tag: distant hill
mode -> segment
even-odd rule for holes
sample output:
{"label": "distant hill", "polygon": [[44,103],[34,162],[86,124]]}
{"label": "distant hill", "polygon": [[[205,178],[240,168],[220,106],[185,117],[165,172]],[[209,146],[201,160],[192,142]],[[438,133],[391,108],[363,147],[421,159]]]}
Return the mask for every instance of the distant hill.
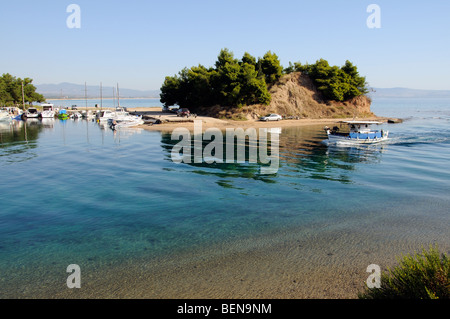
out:
{"label": "distant hill", "polygon": [[403,88],[373,88],[373,91],[368,95],[374,98],[450,98],[450,90],[426,90]]}
{"label": "distant hill", "polygon": [[[76,84],[64,82],[65,83],[53,84],[39,84],[35,85],[38,93],[43,94],[45,98],[49,99],[54,98],[85,98],[85,88],[84,84]],[[148,90],[146,91],[123,88],[119,87],[120,98],[135,98],[139,97],[144,98],[159,98],[160,90]],[[100,85],[93,86],[88,84],[87,89],[87,98],[100,98]],[[113,86],[102,86],[103,98],[108,98],[113,96]]]}

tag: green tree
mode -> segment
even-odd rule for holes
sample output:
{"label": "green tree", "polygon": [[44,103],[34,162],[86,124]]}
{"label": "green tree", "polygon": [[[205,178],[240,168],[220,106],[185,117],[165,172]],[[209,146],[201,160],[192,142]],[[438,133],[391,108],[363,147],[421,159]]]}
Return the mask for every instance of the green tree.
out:
{"label": "green tree", "polygon": [[240,73],[240,82],[242,87],[240,97],[238,103],[240,105],[248,105],[261,103],[266,105],[270,103],[271,97],[268,91],[264,78],[260,77],[255,69],[255,65],[247,63],[242,63]]}
{"label": "green tree", "polygon": [[199,107],[210,106],[213,100],[213,92],[210,84],[211,78],[214,72],[201,65],[189,69],[185,68],[180,73],[180,90],[179,105],[183,107],[188,107],[192,108]]}
{"label": "green tree", "polygon": [[283,74],[289,74],[295,71],[295,66],[296,65],[292,64],[292,62],[289,62],[289,66],[287,67],[283,70]]}
{"label": "green tree", "polygon": [[244,64],[246,63],[254,66],[255,68],[257,64],[257,62],[256,58],[252,56],[247,52],[245,52],[243,57],[242,60],[242,64]]}
{"label": "green tree", "polygon": [[266,83],[270,85],[274,84],[280,78],[282,74],[283,68],[280,63],[278,56],[270,51],[268,51],[259,62],[263,73],[264,74]]}
{"label": "green tree", "polygon": [[36,92],[36,87],[32,83],[33,80],[31,78],[27,78],[23,79],[15,77],[7,73],[0,76],[0,100],[1,104],[6,105],[19,105],[23,103],[22,94],[22,83],[23,85],[24,99],[26,103],[30,104],[33,102],[44,102],[45,100],[44,96]]}
{"label": "green tree", "polygon": [[166,76],[163,84],[161,88],[160,99],[161,103],[166,107],[175,105],[179,105],[179,93],[180,79],[175,75],[173,76]]}
{"label": "green tree", "polygon": [[225,48],[221,50],[218,56],[217,60],[215,64],[216,70],[219,70],[223,68],[227,64],[237,64],[238,62],[238,60],[234,58],[234,54],[226,48]]}
{"label": "green tree", "polygon": [[241,85],[239,77],[241,67],[238,60],[234,58],[233,53],[229,52],[227,48],[220,51],[216,64],[216,73],[214,84],[215,88],[218,93],[218,102],[223,105],[228,106],[237,106],[241,91]]}
{"label": "green tree", "polygon": [[342,71],[349,75],[350,77],[350,83],[351,87],[350,90],[347,94],[346,99],[348,99],[359,95],[368,93],[369,91],[367,87],[367,83],[365,77],[360,76],[356,66],[353,65],[350,61],[346,60],[345,65],[341,67]]}
{"label": "green tree", "polygon": [[314,64],[308,65],[302,65],[299,63],[295,63],[295,70],[302,72],[310,77],[316,85],[318,90],[323,94],[324,98],[328,100],[345,101],[368,92],[365,77],[360,77],[357,68],[351,62],[346,61],[345,65],[341,67],[329,65],[328,61],[321,59]]}

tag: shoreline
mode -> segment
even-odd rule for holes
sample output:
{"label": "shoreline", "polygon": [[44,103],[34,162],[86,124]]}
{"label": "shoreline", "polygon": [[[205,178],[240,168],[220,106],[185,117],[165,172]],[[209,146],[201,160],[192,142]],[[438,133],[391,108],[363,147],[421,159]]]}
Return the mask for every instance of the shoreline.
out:
{"label": "shoreline", "polygon": [[[330,119],[310,119],[288,120],[284,120],[277,122],[265,122],[252,120],[244,121],[223,120],[215,119],[206,119],[203,117],[198,117],[192,120],[202,121],[202,130],[204,131],[210,128],[217,128],[221,130],[224,130],[228,128],[241,128],[245,129],[250,128],[283,128],[298,127],[324,124],[322,125],[331,124],[337,124],[342,121],[352,120],[354,118]],[[177,122],[173,122],[158,124],[144,124],[135,127],[151,131],[165,131],[163,132],[171,131],[176,128],[186,128],[193,132],[194,128],[194,122]],[[363,120],[373,120],[384,121],[384,118],[366,118]]]}
{"label": "shoreline", "polygon": [[[253,128],[281,128],[300,127],[314,125],[335,125],[342,121],[346,121],[358,119],[385,122],[392,121],[392,123],[398,123],[402,121],[401,119],[374,116],[370,117],[356,118],[313,118],[291,119],[276,121],[271,121],[265,122],[257,120],[243,120],[241,121],[203,116],[184,118],[177,117],[176,114],[162,112],[162,107],[127,107],[127,111],[131,114],[142,115],[144,120],[161,120],[162,124],[144,124],[132,127],[152,131],[156,131],[165,132],[172,131],[177,128],[185,128],[191,131],[194,131],[194,121],[202,121],[202,132],[210,128],[216,128],[223,131],[229,128],[240,128],[244,129]],[[104,109],[114,110],[114,107],[90,107],[79,106],[77,111],[98,111]]]}
{"label": "shoreline", "polygon": [[[144,117],[161,120],[162,124],[144,124],[135,127],[151,131],[160,131],[165,132],[174,130],[176,128],[186,128],[193,132],[194,128],[194,121],[202,121],[202,131],[212,128],[217,128],[221,130],[228,128],[282,128],[297,127],[313,125],[331,125],[336,124],[342,121],[355,120],[354,118],[314,118],[292,119],[277,121],[271,121],[265,122],[257,120],[250,120],[240,121],[225,119],[221,119],[205,116],[198,116],[194,118],[178,118],[175,114],[167,113],[163,113],[159,107],[143,108],[145,107],[139,107],[135,108],[126,108],[130,112],[141,115]],[[393,119],[385,117],[371,116],[373,117],[357,118],[356,119],[371,120],[383,122],[388,122],[389,120],[400,121],[400,119]]]}
{"label": "shoreline", "polygon": [[[185,122],[177,121],[158,124],[144,124],[135,127],[150,131],[156,131],[165,132],[172,131],[177,128],[185,128],[190,131],[194,131],[194,120],[202,122],[202,130],[204,133],[207,129],[214,128],[223,131],[229,128],[234,129],[241,128],[245,130],[249,128],[288,128],[321,125],[336,125],[343,121],[355,120],[352,118],[326,119],[310,119],[288,120],[265,122],[253,120],[243,121],[223,120],[212,118],[198,117],[189,122]],[[371,118],[364,118],[364,120],[370,120],[386,122],[390,119],[387,118],[373,117]]]}

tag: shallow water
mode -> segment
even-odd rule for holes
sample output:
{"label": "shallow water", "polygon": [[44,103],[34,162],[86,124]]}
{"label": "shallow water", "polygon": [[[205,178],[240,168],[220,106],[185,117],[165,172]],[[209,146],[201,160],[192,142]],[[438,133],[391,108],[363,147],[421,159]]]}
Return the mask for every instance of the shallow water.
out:
{"label": "shallow water", "polygon": [[[177,164],[172,161],[170,152],[175,143],[170,134],[132,129],[115,132],[88,121],[31,121],[0,125],[0,269],[2,286],[0,297],[36,297],[36,286],[58,280],[65,284],[65,267],[70,264],[97,269],[111,265],[133,264],[133,260],[155,262],[160,258],[177,257],[194,250],[211,254],[212,247],[229,245],[244,253],[249,247],[235,244],[245,242],[270,249],[274,242],[263,239],[293,232],[298,236],[314,236],[317,243],[329,239],[320,231],[326,229],[347,234],[355,233],[351,240],[343,242],[343,250],[364,252],[376,245],[401,255],[406,248],[437,243],[445,250],[449,250],[450,173],[448,169],[450,153],[450,100],[375,100],[371,109],[378,115],[407,118],[403,124],[384,124],[382,128],[391,131],[391,140],[380,145],[353,147],[332,147],[321,142],[326,138],[322,126],[283,128],[280,138],[280,166],[276,174],[261,175],[259,163],[227,164]],[[405,247],[386,247],[399,240],[405,242]],[[343,254],[341,262],[352,262],[348,254]],[[304,263],[312,265],[317,261],[312,258]],[[324,244],[316,246],[318,250],[327,249]],[[38,291],[46,296],[45,287]],[[231,254],[226,248],[222,254]]]}

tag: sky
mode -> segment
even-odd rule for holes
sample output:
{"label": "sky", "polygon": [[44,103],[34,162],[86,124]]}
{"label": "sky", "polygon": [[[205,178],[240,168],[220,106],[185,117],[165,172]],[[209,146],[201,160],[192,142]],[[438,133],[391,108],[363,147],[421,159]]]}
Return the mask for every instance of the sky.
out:
{"label": "sky", "polygon": [[[142,90],[158,90],[167,76],[173,76],[184,68],[201,64],[207,67],[213,66],[221,49],[229,48],[239,60],[245,52],[260,58],[268,51],[276,53],[285,68],[290,62],[313,63],[322,57],[331,64],[341,66],[348,60],[356,65],[371,87],[381,88],[402,87],[422,89],[450,90],[450,0],[419,1],[388,0],[319,0],[313,1],[291,0],[129,0],[125,1],[105,0],[47,0],[20,0],[2,1],[0,8],[0,74],[9,73],[18,77],[32,77],[34,85],[67,82],[80,84],[114,86],[118,83],[123,88]],[[74,20],[76,11],[66,10],[70,4],[76,4],[80,9],[79,19]],[[367,10],[372,3],[379,7],[379,18],[372,15],[376,12]],[[368,19],[379,27],[369,28]],[[79,27],[68,27],[79,21]]]}

